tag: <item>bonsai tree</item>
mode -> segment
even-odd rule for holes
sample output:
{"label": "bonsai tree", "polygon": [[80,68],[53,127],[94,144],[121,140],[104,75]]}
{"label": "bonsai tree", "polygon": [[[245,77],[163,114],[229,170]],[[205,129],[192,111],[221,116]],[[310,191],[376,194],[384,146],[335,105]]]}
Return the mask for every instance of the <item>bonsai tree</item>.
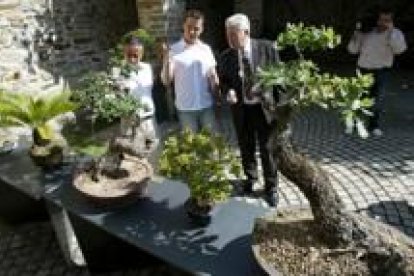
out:
{"label": "bonsai tree", "polygon": [[78,88],[73,91],[72,98],[74,102],[78,103],[81,108],[88,110],[92,113],[93,124],[97,121],[108,123],[118,120],[123,117],[128,117],[135,113],[141,106],[140,102],[126,91],[120,91],[116,84],[112,76],[105,72],[92,72],[81,78]]}
{"label": "bonsai tree", "polygon": [[230,149],[226,144],[223,138],[219,136],[211,134],[208,130],[204,130],[199,133],[194,133],[187,129],[182,132],[168,138],[165,143],[165,147],[161,155],[159,162],[159,170],[161,174],[174,179],[179,179],[187,183],[190,191],[190,202],[199,213],[206,213],[210,211],[214,203],[225,200],[229,195],[231,191],[231,186],[229,176],[234,175],[239,176],[241,171],[239,163]]}
{"label": "bonsai tree", "polygon": [[[307,27],[302,24],[295,25],[289,24],[286,31],[278,36],[277,43],[278,48],[294,47],[298,54],[298,59],[285,62],[280,62],[262,70],[258,75],[261,84],[271,87],[278,87],[281,94],[279,103],[275,106],[269,103],[267,107],[278,117],[278,128],[273,130],[272,150],[278,161],[278,167],[283,175],[295,184],[302,192],[308,200],[316,223],[320,228],[319,234],[335,246],[348,248],[358,253],[358,258],[363,258],[367,260],[372,271],[376,275],[414,275],[414,242],[399,231],[370,218],[346,210],[343,203],[336,193],[328,176],[318,165],[307,157],[299,153],[291,143],[289,125],[293,116],[301,111],[303,107],[315,104],[323,108],[336,109],[350,130],[355,126],[360,136],[367,137],[364,125],[364,118],[370,115],[369,108],[372,104],[372,100],[367,97],[367,91],[373,82],[371,76],[358,74],[356,77],[344,78],[327,73],[322,73],[315,63],[305,59],[304,54],[308,51],[332,49],[340,43],[340,38],[332,28],[325,28]],[[273,90],[263,94],[264,99],[274,97]]]}
{"label": "bonsai tree", "polygon": [[13,93],[2,91],[0,93],[0,127],[15,126],[22,126],[31,128],[32,132],[33,144],[30,150],[30,154],[39,165],[48,166],[54,166],[62,160],[62,153],[65,142],[62,136],[55,132],[51,124],[52,119],[65,113],[73,111],[77,108],[77,105],[71,101],[69,92],[61,92],[53,95],[33,96],[23,93]]}

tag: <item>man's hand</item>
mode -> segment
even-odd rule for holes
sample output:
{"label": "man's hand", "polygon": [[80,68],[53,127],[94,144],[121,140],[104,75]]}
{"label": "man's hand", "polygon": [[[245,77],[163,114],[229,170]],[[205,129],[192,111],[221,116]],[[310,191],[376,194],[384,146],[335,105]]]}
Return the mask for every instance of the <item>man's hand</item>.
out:
{"label": "man's hand", "polygon": [[228,92],[227,96],[227,100],[229,104],[236,104],[238,101],[236,91],[234,89],[230,89]]}

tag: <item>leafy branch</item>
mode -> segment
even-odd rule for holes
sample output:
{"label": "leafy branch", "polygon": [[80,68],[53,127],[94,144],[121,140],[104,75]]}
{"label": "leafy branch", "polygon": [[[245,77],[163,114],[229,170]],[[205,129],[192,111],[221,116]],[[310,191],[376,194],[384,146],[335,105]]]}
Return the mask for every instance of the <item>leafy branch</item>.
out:
{"label": "leafy branch", "polygon": [[[280,34],[277,40],[277,45],[279,49],[292,46],[298,51],[299,59],[275,64],[258,71],[258,77],[260,82],[266,87],[278,87],[281,94],[283,94],[284,104],[290,105],[294,111],[298,111],[304,107],[312,105],[317,105],[325,109],[334,109],[339,111],[342,120],[344,120],[348,129],[356,128],[360,137],[366,137],[367,133],[364,126],[364,122],[367,116],[371,116],[370,108],[373,104],[373,100],[368,98],[369,90],[373,83],[373,79],[371,75],[363,75],[359,73],[354,77],[342,77],[328,73],[322,73],[317,65],[312,60],[306,60],[303,54],[304,50],[309,50],[313,51],[331,49],[339,45],[340,41],[340,36],[336,34],[332,28],[323,27],[319,28],[313,27],[306,27],[302,23],[298,24],[288,24],[285,32]],[[268,91],[264,93],[272,93]]]}
{"label": "leafy branch", "polygon": [[229,174],[238,176],[241,172],[240,165],[234,154],[226,144],[223,138],[212,134],[208,131],[204,130],[200,133],[193,133],[189,130],[182,131],[182,133],[169,137],[165,143],[165,147],[159,161],[159,167],[161,174],[174,179],[179,179],[186,182],[191,192],[191,197],[197,201],[201,206],[210,203],[223,200],[228,197],[231,187],[230,188]]}

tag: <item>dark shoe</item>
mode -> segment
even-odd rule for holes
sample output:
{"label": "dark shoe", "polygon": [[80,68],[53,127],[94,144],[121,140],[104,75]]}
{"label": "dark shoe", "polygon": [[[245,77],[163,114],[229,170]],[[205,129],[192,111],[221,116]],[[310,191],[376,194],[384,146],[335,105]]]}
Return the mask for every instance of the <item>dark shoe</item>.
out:
{"label": "dark shoe", "polygon": [[264,199],[269,206],[270,207],[277,207],[278,201],[278,195],[276,191],[265,191],[264,195]]}
{"label": "dark shoe", "polygon": [[243,194],[246,195],[252,195],[253,193],[253,189],[254,181],[248,180],[243,183]]}

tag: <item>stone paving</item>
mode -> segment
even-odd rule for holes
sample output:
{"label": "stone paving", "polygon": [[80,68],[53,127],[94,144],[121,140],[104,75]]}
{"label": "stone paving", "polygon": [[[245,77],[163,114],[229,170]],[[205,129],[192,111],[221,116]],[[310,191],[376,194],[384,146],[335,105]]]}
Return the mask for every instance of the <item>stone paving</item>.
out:
{"label": "stone paving", "polygon": [[[335,115],[318,109],[309,110],[296,119],[293,125],[294,133],[294,141],[301,151],[320,163],[329,174],[336,190],[344,201],[348,209],[357,211],[379,219],[400,229],[414,238],[414,82],[409,89],[394,89],[387,97],[386,115],[383,122],[385,135],[381,137],[371,137],[364,140],[352,135],[344,135],[342,126]],[[10,229],[0,222],[0,276],[17,275],[89,275],[87,269],[68,267],[61,256],[52,230],[48,223],[34,223]],[[309,206],[297,188],[281,176],[280,191],[280,207],[286,207]],[[170,267],[163,265],[159,265],[100,275],[181,275]]]}

